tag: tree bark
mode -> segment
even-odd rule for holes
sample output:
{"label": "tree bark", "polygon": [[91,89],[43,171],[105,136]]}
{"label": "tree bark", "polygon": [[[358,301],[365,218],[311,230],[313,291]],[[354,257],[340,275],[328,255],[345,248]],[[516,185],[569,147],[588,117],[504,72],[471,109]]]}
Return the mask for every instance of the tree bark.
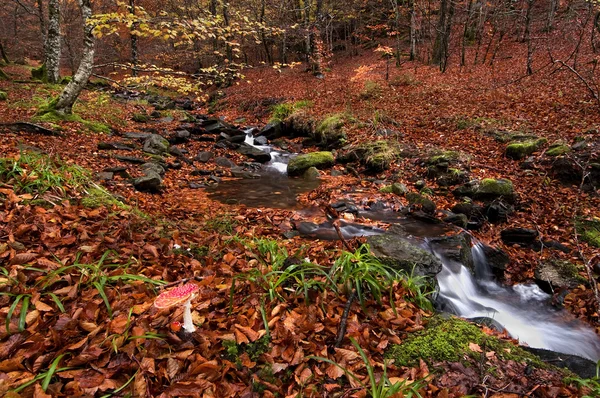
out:
{"label": "tree bark", "polygon": [[[132,69],[132,76],[136,77],[138,74],[137,68],[138,64],[138,35],[131,32],[130,35],[131,57]],[[130,12],[135,17],[135,0],[129,0]],[[131,30],[133,31],[138,28],[138,25],[135,21],[132,25]]]}
{"label": "tree bark", "polygon": [[410,30],[409,34],[410,40],[410,54],[409,59],[413,62],[416,58],[416,20],[415,3],[414,5],[415,0],[409,0],[410,25]]}
{"label": "tree bark", "polygon": [[10,61],[6,53],[3,45],[1,41],[0,44],[0,55],[4,63],[9,64],[10,62]]}
{"label": "tree bark", "polygon": [[45,55],[47,70],[47,79],[49,83],[56,84],[60,81],[60,76],[61,39],[60,24],[60,9],[59,0],[49,0],[48,5],[48,28],[45,47]]}
{"label": "tree bark", "polygon": [[81,10],[84,41],[82,57],[78,68],[73,78],[65,88],[58,98],[53,108],[59,113],[68,114],[72,113],[72,108],[76,100],[87,83],[93,71],[94,54],[95,46],[93,31],[93,26],[88,25],[88,20],[92,15],[91,0],[77,0]]}
{"label": "tree bark", "polygon": [[553,30],[554,28],[554,21],[556,13],[558,6],[558,0],[550,0],[550,3],[548,12],[548,16],[547,25],[546,27],[549,32]]}
{"label": "tree bark", "polygon": [[[42,63],[46,63],[46,52],[47,32],[46,21],[44,13],[44,7],[43,0],[38,0],[36,1],[39,23],[40,21],[40,31],[42,39],[43,47]],[[16,29],[15,34],[16,36]]]}

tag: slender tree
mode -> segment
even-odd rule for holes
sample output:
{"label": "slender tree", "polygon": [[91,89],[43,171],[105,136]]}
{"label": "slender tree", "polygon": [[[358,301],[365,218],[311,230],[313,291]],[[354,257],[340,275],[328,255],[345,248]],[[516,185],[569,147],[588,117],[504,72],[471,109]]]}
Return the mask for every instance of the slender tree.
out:
{"label": "slender tree", "polygon": [[61,43],[60,20],[60,9],[59,0],[49,0],[48,5],[48,29],[46,37],[45,50],[45,57],[47,69],[47,79],[49,83],[57,84],[60,79],[60,69]]}

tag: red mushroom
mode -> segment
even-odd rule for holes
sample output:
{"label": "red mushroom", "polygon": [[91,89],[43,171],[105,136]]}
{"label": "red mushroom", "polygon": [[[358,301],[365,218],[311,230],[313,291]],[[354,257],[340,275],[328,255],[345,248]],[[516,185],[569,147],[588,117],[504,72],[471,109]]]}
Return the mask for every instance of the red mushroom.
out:
{"label": "red mushroom", "polygon": [[191,300],[195,297],[195,293],[199,290],[198,286],[192,283],[186,284],[162,293],[157,297],[154,303],[154,306],[159,309],[165,309],[180,305],[184,302],[184,318],[183,329],[187,332],[191,333],[196,330],[191,317]]}

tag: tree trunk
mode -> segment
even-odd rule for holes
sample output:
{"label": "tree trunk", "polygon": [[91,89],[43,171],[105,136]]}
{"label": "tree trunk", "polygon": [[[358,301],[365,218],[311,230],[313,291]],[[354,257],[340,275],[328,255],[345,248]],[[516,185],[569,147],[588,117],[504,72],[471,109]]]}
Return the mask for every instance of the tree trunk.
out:
{"label": "tree trunk", "polygon": [[525,36],[524,38],[527,43],[527,47],[528,53],[527,51],[526,72],[528,76],[533,74],[532,64],[533,52],[533,45],[531,37],[531,11],[534,5],[535,0],[527,0],[527,8],[526,21]]}
{"label": "tree trunk", "polygon": [[[43,50],[42,63],[46,63],[46,50],[47,36],[46,38],[47,32],[46,21],[44,13],[44,7],[43,0],[37,0],[36,5],[37,5],[38,17],[40,24],[40,29],[42,40],[43,46]],[[16,30],[15,33],[16,36]]]}
{"label": "tree trunk", "polygon": [[[136,77],[138,74],[137,68],[138,64],[138,38],[137,34],[130,33],[131,58],[132,68],[132,76]],[[129,0],[130,9],[130,13],[135,16],[135,0]],[[138,23],[135,22],[132,24],[131,31],[135,31],[138,27]]]}
{"label": "tree trunk", "polygon": [[409,0],[410,26],[410,30],[409,34],[410,40],[410,52],[409,59],[413,62],[416,58],[416,20],[415,3],[414,5],[415,0]]}
{"label": "tree trunk", "polygon": [[465,66],[466,49],[466,45],[467,37],[469,33],[469,29],[471,24],[472,10],[473,0],[469,0],[467,11],[466,19],[464,27],[463,35],[462,39],[461,60],[460,64],[461,66]]}
{"label": "tree trunk", "polygon": [[60,9],[59,0],[49,0],[48,7],[48,28],[45,47],[45,57],[47,68],[47,80],[49,83],[56,84],[60,81],[60,69],[61,47],[60,18]]}
{"label": "tree trunk", "polygon": [[396,62],[396,66],[400,65],[401,46],[400,35],[400,11],[399,7],[398,0],[391,0],[392,6],[394,7],[395,15],[395,25],[396,49],[395,54]]}
{"label": "tree trunk", "polygon": [[521,40],[524,44],[527,41],[530,36],[531,22],[531,15],[534,1],[532,0],[526,0],[527,7],[526,12],[525,21],[525,25],[523,35]]}
{"label": "tree trunk", "polygon": [[550,0],[550,3],[548,12],[548,16],[547,25],[546,27],[549,32],[553,30],[554,28],[554,22],[555,16],[558,6],[558,0]]}
{"label": "tree trunk", "polygon": [[93,26],[88,26],[87,21],[92,15],[91,0],[77,0],[81,10],[84,42],[82,57],[78,68],[73,78],[64,89],[58,98],[53,108],[59,113],[68,114],[72,113],[72,108],[76,100],[87,83],[93,71],[94,55],[94,44]]}
{"label": "tree trunk", "polygon": [[9,64],[10,62],[10,61],[6,53],[3,45],[1,41],[0,44],[0,55],[4,63]]}
{"label": "tree trunk", "polygon": [[448,18],[450,6],[453,0],[441,0],[439,13],[439,17],[436,29],[436,35],[433,48],[432,55],[432,61],[434,64],[438,64],[442,67],[443,62],[446,57],[446,47],[445,43],[447,40],[447,35],[450,33],[446,31],[448,24]]}

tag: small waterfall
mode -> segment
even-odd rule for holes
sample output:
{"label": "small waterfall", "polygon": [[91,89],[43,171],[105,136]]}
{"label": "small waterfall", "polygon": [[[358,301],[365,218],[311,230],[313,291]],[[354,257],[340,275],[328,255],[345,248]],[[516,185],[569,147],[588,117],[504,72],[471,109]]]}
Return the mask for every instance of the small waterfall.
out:
{"label": "small waterfall", "polygon": [[475,276],[462,264],[449,260],[438,253],[435,254],[443,261],[443,268],[437,277],[440,290],[439,299],[446,310],[465,318],[488,317],[501,324],[512,337],[532,347],[548,349],[553,351],[576,355],[596,361],[600,358],[600,339],[591,327],[576,319],[565,310],[557,310],[550,305],[551,297],[534,284],[523,284],[507,287],[498,284],[494,279],[481,244],[477,243],[472,249],[475,266]]}
{"label": "small waterfall", "polygon": [[271,156],[271,161],[266,164],[267,169],[277,171],[278,173],[285,174],[287,173],[287,165],[290,158],[294,156],[289,153],[284,152],[274,151],[270,145],[255,145],[255,139],[253,135],[254,128],[250,128],[245,130],[246,135],[244,143],[250,145],[270,154]]}

